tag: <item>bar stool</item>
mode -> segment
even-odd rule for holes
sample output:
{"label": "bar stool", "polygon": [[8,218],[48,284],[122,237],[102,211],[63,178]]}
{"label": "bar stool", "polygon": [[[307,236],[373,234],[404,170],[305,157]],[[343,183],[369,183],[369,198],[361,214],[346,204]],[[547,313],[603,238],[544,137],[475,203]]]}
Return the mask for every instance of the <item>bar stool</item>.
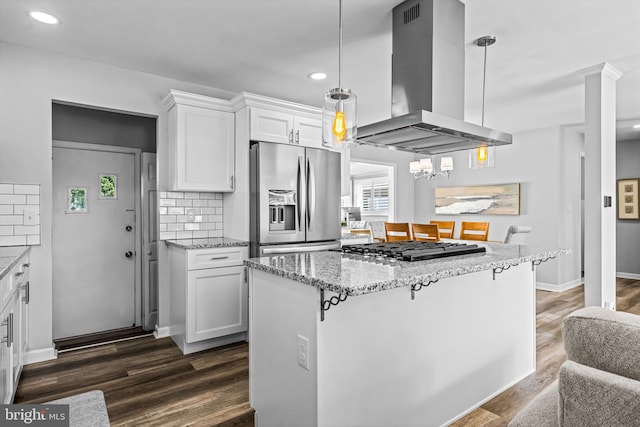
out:
{"label": "bar stool", "polygon": [[422,241],[433,242],[440,241],[439,225],[435,224],[419,224],[411,223],[412,230],[413,240],[418,241]]}
{"label": "bar stool", "polygon": [[488,240],[489,224],[488,222],[464,222],[464,220],[461,224],[460,240],[469,240],[486,241]]}
{"label": "bar stool", "polygon": [[428,223],[438,225],[439,232],[440,238],[446,238],[453,239],[454,237],[455,221],[438,221],[432,220]]}
{"label": "bar stool", "polygon": [[411,240],[411,231],[410,233],[409,223],[396,223],[384,222],[385,232],[385,237],[387,242],[394,241],[402,241]]}

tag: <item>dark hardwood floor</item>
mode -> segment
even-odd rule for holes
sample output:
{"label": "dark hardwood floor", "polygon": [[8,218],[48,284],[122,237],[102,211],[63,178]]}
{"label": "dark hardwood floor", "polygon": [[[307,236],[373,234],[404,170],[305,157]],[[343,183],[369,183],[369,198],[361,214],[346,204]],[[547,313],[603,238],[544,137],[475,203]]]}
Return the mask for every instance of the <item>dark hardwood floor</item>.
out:
{"label": "dark hardwood floor", "polygon": [[[95,389],[103,390],[111,422],[115,426],[253,426],[253,412],[248,403],[248,347],[245,342],[184,356],[169,338],[156,340],[148,336],[91,348],[70,351],[60,354],[57,360],[28,365],[24,368],[14,403],[39,403]],[[452,425],[456,426],[505,426],[514,415],[541,390],[555,380],[559,367],[565,359],[560,328],[562,320],[567,314],[583,306],[583,288],[581,286],[562,293],[537,291],[537,371]],[[640,314],[640,281],[618,279],[617,310]]]}

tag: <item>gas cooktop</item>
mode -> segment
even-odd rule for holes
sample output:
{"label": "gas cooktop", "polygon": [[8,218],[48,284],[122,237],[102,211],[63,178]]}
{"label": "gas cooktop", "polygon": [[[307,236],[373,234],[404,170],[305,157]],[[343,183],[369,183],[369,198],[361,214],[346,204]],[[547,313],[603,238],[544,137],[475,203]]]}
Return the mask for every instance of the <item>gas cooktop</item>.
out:
{"label": "gas cooktop", "polygon": [[383,258],[381,259],[399,260],[412,262],[468,254],[486,252],[486,248],[475,244],[448,242],[399,241],[397,242],[373,243],[365,244],[347,244],[342,246],[342,252],[346,254],[351,254],[364,259],[373,257],[374,259]]}

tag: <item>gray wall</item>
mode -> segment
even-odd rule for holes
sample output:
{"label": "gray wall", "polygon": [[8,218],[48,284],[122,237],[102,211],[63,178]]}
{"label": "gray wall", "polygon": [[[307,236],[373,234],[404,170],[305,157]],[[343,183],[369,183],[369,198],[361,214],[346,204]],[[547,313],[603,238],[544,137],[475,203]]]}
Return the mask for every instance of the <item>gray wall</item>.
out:
{"label": "gray wall", "polygon": [[52,106],[52,138],[56,140],[100,144],[138,148],[145,152],[156,152],[156,118],[108,111],[64,104],[54,102]]}
{"label": "gray wall", "polygon": [[[502,242],[510,225],[526,225],[534,227],[526,243],[539,247],[560,248],[570,248],[573,252],[541,264],[537,270],[538,286],[545,289],[562,290],[580,283],[580,155],[584,139],[577,133],[561,127],[554,127],[532,131],[513,134],[513,145],[496,148],[496,168],[472,170],[468,168],[468,151],[452,153],[454,160],[454,170],[450,178],[439,177],[431,181],[420,179],[415,183],[415,222],[426,222],[432,219],[457,221],[455,235],[459,235],[460,221],[490,221],[489,240]],[[435,215],[435,187],[516,183],[520,183],[520,215]],[[434,164],[439,169],[440,156],[434,156]]]}
{"label": "gray wall", "polygon": [[[617,249],[617,262],[616,271],[619,273],[625,273],[631,275],[640,275],[640,220],[618,220],[616,229]],[[622,141],[617,143],[617,179],[634,178],[640,178],[640,140],[634,141]]]}

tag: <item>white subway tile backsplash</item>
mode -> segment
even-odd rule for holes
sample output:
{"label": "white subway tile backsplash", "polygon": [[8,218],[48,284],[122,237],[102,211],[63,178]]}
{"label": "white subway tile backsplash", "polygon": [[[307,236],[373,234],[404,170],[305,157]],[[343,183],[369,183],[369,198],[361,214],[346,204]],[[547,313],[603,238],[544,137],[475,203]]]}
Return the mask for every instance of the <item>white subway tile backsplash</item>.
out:
{"label": "white subway tile backsplash", "polygon": [[40,189],[39,185],[33,185],[15,184],[14,187],[14,191],[13,189],[14,194],[22,194],[39,195],[40,191]]}
{"label": "white subway tile backsplash", "polygon": [[191,238],[223,237],[223,202],[222,193],[174,192],[160,192],[159,208],[160,224],[160,240],[172,239]]}
{"label": "white subway tile backsplash", "polygon": [[160,223],[173,223],[177,222],[177,217],[174,215],[161,215],[159,219]]}
{"label": "white subway tile backsplash", "polygon": [[23,216],[21,215],[0,215],[0,225],[22,225],[23,223]]}
{"label": "white subway tile backsplash", "polygon": [[41,244],[41,240],[40,235],[28,235],[30,236],[26,236],[27,240],[27,245],[39,245]]}
{"label": "white subway tile backsplash", "polygon": [[39,235],[40,233],[40,226],[38,225],[30,226],[26,226],[18,225],[14,227],[14,231],[15,235],[26,235],[24,236],[33,235]]}
{"label": "white subway tile backsplash", "polygon": [[0,236],[0,246],[21,246],[26,245],[27,241],[27,237],[25,236]]}
{"label": "white subway tile backsplash", "polygon": [[10,205],[21,204],[23,205],[27,203],[27,196],[25,195],[14,195],[0,194],[0,204],[5,205],[12,204]]}
{"label": "white subway tile backsplash", "polygon": [[160,240],[163,240],[176,239],[176,232],[160,232]]}
{"label": "white subway tile backsplash", "polygon": [[167,224],[167,231],[184,231],[185,229],[185,224],[181,223],[170,223],[172,224]]}
{"label": "white subway tile backsplash", "polygon": [[185,213],[185,208],[183,207],[171,207],[169,208],[168,209],[168,215],[184,215]]}
{"label": "white subway tile backsplash", "polygon": [[176,206],[176,200],[174,199],[162,199],[162,197],[159,201],[159,206]]}
{"label": "white subway tile backsplash", "polygon": [[[27,245],[40,245],[40,186],[37,184],[26,184],[0,183],[0,246]],[[25,212],[27,212],[31,220],[25,226]]]}
{"label": "white subway tile backsplash", "polygon": [[176,200],[176,206],[187,207],[192,207],[193,205],[193,200],[191,199],[180,199]]}
{"label": "white subway tile backsplash", "polygon": [[192,235],[193,237],[192,231],[184,231],[180,232],[176,232],[176,239],[189,239],[193,238]]}

